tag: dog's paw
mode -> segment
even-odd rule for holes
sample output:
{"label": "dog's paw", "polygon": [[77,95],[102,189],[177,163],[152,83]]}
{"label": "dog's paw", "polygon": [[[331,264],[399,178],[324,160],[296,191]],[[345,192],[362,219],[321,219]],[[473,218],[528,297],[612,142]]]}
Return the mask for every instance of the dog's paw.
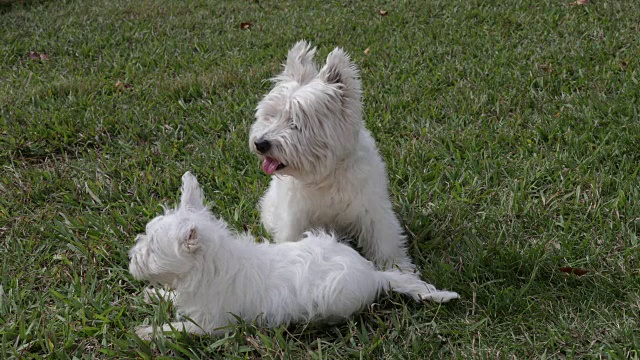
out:
{"label": "dog's paw", "polygon": [[149,341],[153,339],[153,327],[151,326],[139,326],[135,328],[135,332],[138,337],[143,340]]}
{"label": "dog's paw", "polygon": [[459,299],[460,295],[454,292],[444,291],[436,291],[431,293],[419,294],[421,300],[427,300],[432,301],[438,303],[444,303],[455,299]]}
{"label": "dog's paw", "polygon": [[145,303],[150,304],[154,304],[158,303],[162,301],[166,301],[173,302],[175,298],[175,294],[174,291],[168,291],[163,289],[147,287],[143,291],[143,296]]}

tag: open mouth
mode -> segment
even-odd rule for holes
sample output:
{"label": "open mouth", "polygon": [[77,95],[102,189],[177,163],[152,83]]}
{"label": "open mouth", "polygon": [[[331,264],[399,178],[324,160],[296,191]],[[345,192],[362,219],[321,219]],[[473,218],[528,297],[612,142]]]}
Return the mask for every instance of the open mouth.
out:
{"label": "open mouth", "polygon": [[287,165],[283,164],[276,160],[272,158],[268,157],[264,157],[262,168],[264,172],[270,175],[274,174],[275,172],[285,168],[286,166]]}

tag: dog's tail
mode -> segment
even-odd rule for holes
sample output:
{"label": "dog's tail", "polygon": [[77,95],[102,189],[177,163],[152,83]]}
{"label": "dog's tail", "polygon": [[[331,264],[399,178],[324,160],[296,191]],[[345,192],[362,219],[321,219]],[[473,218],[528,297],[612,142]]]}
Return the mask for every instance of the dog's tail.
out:
{"label": "dog's tail", "polygon": [[391,270],[383,271],[379,272],[385,284],[383,287],[385,291],[390,291],[389,290],[408,295],[417,301],[428,300],[439,303],[443,303],[460,297],[458,293],[453,292],[438,290],[432,285],[421,280],[416,274],[403,272],[393,269]]}

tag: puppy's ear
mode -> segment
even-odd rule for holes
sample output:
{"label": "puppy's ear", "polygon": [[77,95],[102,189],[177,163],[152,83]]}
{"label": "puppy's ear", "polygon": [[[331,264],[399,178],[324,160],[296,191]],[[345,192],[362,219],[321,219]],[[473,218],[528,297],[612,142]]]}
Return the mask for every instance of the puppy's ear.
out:
{"label": "puppy's ear", "polygon": [[187,252],[191,253],[195,251],[200,248],[199,238],[197,229],[194,225],[190,225],[182,240],[182,248]]}
{"label": "puppy's ear", "polygon": [[348,100],[353,100],[359,102],[361,98],[361,82],[356,65],[352,62],[348,54],[342,48],[335,48],[327,57],[326,63],[317,76],[325,83],[330,84],[342,85],[343,96]]}
{"label": "puppy's ear", "polygon": [[316,51],[315,47],[311,48],[311,46],[308,42],[301,40],[294,45],[288,53],[287,61],[283,72],[280,76],[276,77],[276,81],[289,80],[293,80],[301,84],[305,84],[312,80],[317,75],[318,71],[313,60]]}
{"label": "puppy's ear", "polygon": [[202,190],[195,176],[190,173],[191,172],[186,172],[182,177],[182,182],[181,197],[180,208],[183,209],[193,211],[200,211],[205,209],[203,194]]}

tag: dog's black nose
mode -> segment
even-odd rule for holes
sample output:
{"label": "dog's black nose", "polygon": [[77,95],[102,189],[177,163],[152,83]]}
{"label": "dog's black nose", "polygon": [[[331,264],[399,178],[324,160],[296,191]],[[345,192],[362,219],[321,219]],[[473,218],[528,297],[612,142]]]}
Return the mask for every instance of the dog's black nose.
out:
{"label": "dog's black nose", "polygon": [[264,155],[264,153],[268,152],[271,147],[271,143],[267,140],[262,139],[262,140],[255,141],[254,144],[258,152],[263,153]]}

